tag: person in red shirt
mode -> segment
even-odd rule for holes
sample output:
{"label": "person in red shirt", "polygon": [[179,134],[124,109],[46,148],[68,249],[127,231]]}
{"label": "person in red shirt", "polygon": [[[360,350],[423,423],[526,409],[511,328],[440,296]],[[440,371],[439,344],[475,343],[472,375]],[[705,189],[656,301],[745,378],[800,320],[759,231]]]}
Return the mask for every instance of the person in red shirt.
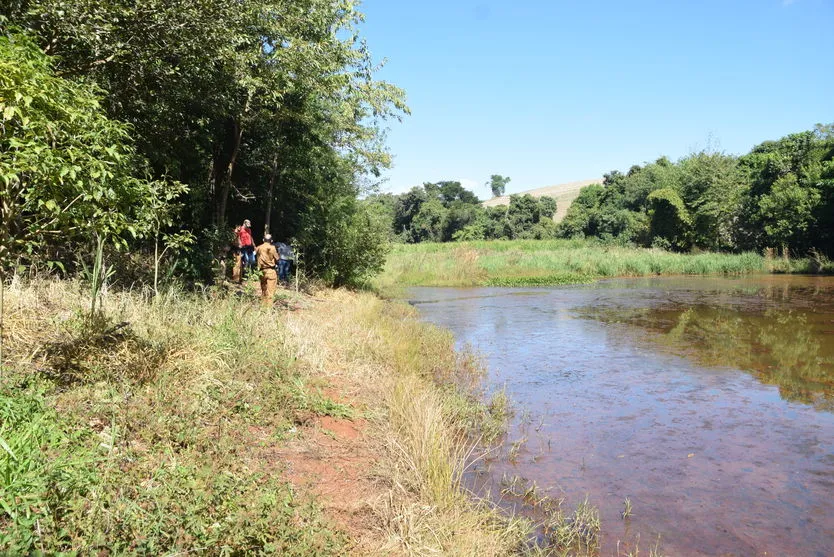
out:
{"label": "person in red shirt", "polygon": [[255,264],[255,247],[251,231],[251,223],[248,219],[243,221],[243,225],[235,229],[237,241],[238,254],[236,258],[235,267],[233,273],[233,280],[241,283],[247,267],[254,268]]}

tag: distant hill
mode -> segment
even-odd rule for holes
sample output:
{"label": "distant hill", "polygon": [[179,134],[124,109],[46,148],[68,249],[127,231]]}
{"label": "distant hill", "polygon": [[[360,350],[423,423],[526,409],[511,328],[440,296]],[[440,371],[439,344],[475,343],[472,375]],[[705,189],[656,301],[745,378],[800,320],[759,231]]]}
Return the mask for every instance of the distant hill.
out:
{"label": "distant hill", "polygon": [[[602,183],[603,179],[598,179],[584,180],[518,192],[518,195],[529,194],[535,197],[548,196],[555,198],[557,202],[557,211],[554,217],[555,222],[560,222],[565,216],[570,205],[576,198],[583,187],[593,184]],[[509,205],[509,195],[496,197],[483,202],[483,206],[488,206]]]}

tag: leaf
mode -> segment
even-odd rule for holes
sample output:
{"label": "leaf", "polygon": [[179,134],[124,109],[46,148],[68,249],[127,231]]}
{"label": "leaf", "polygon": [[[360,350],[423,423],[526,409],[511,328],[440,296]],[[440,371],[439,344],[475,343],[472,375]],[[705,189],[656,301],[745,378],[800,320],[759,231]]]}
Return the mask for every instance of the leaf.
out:
{"label": "leaf", "polygon": [[11,456],[13,460],[17,461],[18,460],[16,455],[9,445],[7,443],[1,436],[0,439],[0,447],[1,447]]}

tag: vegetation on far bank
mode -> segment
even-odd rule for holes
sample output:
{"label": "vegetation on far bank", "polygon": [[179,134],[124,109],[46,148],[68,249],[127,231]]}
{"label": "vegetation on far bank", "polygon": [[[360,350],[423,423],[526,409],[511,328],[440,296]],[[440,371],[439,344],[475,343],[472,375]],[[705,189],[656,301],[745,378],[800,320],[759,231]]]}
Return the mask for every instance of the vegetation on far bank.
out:
{"label": "vegetation on far bank", "polygon": [[627,172],[612,171],[598,184],[583,188],[558,225],[551,220],[557,205],[553,198],[512,195],[508,206],[483,207],[475,196],[455,182],[428,183],[401,194],[379,194],[366,200],[389,224],[389,233],[394,241],[405,243],[566,238],[596,238],[606,242],[661,248],[675,252],[706,251],[737,253],[775,249],[801,258],[816,253],[834,257],[834,125],[817,125],[814,129],[759,144],[740,157],[705,148],[675,162],[663,157],[652,163],[632,166]]}
{"label": "vegetation on far bank", "polygon": [[537,286],[587,283],[601,278],[670,275],[736,275],[762,273],[834,273],[834,265],[822,255],[801,259],[791,259],[771,250],[762,255],[751,252],[737,254],[711,253],[682,254],[655,248],[638,248],[590,240],[555,240],[477,241],[473,242],[406,244],[396,245],[389,256],[384,272],[375,279],[373,285],[386,292],[401,286]]}

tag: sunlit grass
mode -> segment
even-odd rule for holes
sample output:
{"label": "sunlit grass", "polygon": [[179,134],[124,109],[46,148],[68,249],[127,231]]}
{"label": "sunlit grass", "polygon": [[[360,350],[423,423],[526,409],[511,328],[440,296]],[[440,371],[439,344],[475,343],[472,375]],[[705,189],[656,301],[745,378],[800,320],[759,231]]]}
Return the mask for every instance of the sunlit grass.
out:
{"label": "sunlit grass", "polygon": [[452,243],[401,244],[394,246],[383,273],[375,281],[375,286],[383,291],[402,286],[533,286],[583,283],[602,278],[668,275],[735,275],[778,272],[831,272],[831,263],[824,259],[792,259],[767,257],[751,252],[736,254],[712,253],[681,254],[662,250],[609,245],[589,240],[517,240],[513,241],[483,241]]}
{"label": "sunlit grass", "polygon": [[[360,412],[372,420],[369,435],[380,449],[372,474],[388,494],[375,505],[379,538],[364,544],[384,554],[506,555],[526,545],[531,531],[526,523],[503,515],[487,502],[473,500],[460,483],[464,471],[478,456],[479,440],[496,439],[506,425],[509,402],[501,391],[484,404],[476,387],[483,370],[472,354],[456,354],[450,332],[422,323],[409,305],[384,302],[372,295],[333,291],[298,299],[299,311],[277,312],[262,308],[253,298],[209,290],[199,296],[172,289],[154,300],[147,292],[106,292],[103,313],[91,321],[86,315],[85,289],[78,283],[45,280],[27,284],[17,280],[6,292],[5,359],[0,387],[0,553],[76,553],[153,554],[223,552],[231,554],[342,555],[352,543],[322,516],[321,511],[282,477],[282,463],[261,457],[263,438],[250,432],[263,431],[278,444],[295,428],[298,413],[351,417]],[[321,390],[336,378],[351,387],[362,410],[328,399]]]}

